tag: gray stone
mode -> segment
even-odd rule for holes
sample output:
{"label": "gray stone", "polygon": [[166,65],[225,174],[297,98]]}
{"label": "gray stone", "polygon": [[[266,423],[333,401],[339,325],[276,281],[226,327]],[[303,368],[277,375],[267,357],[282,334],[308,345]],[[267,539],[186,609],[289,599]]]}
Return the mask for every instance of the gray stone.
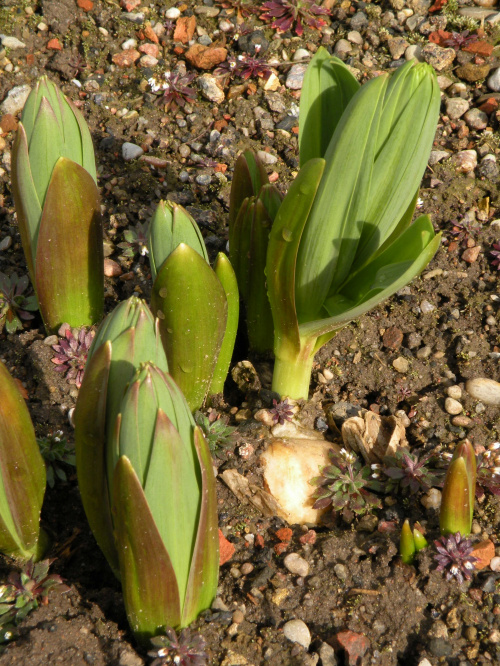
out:
{"label": "gray stone", "polygon": [[422,50],[422,56],[426,62],[432,66],[435,70],[439,72],[451,67],[456,55],[454,48],[444,48],[432,43],[427,43]]}
{"label": "gray stone", "polygon": [[446,112],[450,120],[457,120],[469,110],[470,106],[468,101],[460,97],[458,98],[450,98],[446,100]]}
{"label": "gray stone", "polygon": [[440,151],[431,151],[428,162],[429,165],[432,166],[436,164],[444,159],[446,159],[451,156],[451,153],[446,152],[448,151],[444,151],[438,150]]}
{"label": "gray stone", "polygon": [[121,18],[125,20],[129,21],[135,24],[140,25],[144,22],[145,18],[145,13],[141,12],[135,13],[129,13],[125,12],[121,14]]}
{"label": "gray stone", "polygon": [[282,629],[285,637],[292,642],[300,644],[307,650],[311,642],[311,634],[306,624],[301,619],[296,619],[286,622]]}
{"label": "gray stone", "polygon": [[271,165],[275,164],[278,160],[278,158],[274,155],[268,152],[264,151],[258,151],[257,155],[258,155],[259,159],[265,164]]}
{"label": "gray stone", "polygon": [[459,15],[479,21],[485,19],[491,15],[496,13],[496,10],[492,8],[472,7],[463,7],[458,10]]}
{"label": "gray stone", "polygon": [[435,310],[436,306],[431,303],[427,300],[423,300],[420,304],[420,306],[422,313],[427,314]]}
{"label": "gray stone", "polygon": [[495,92],[500,92],[500,68],[496,68],[491,74],[488,78],[486,83],[489,89]]}
{"label": "gray stone", "polygon": [[4,35],[0,35],[1,42],[3,47],[13,49],[26,48],[26,44],[15,37]]}
{"label": "gray stone", "polygon": [[475,378],[467,381],[465,388],[468,394],[475,399],[489,405],[500,405],[500,383],[494,380],[487,378]]}
{"label": "gray stone", "polygon": [[387,44],[391,55],[394,60],[401,58],[410,44],[402,37],[395,37],[388,39]]}
{"label": "gray stone", "polygon": [[338,663],[335,654],[334,650],[327,642],[323,642],[320,647],[318,651],[322,666],[337,666]]}
{"label": "gray stone", "polygon": [[432,351],[431,347],[427,345],[425,345],[425,346],[417,350],[416,355],[416,357],[420,360],[424,360],[429,357]]}
{"label": "gray stone", "polygon": [[307,68],[307,64],[297,63],[291,67],[289,72],[287,76],[285,84],[287,88],[294,90],[299,90],[302,88],[304,76]]}
{"label": "gray stone", "polygon": [[369,27],[369,21],[367,17],[363,12],[359,11],[352,17],[350,25],[352,30],[362,31]]}
{"label": "gray stone", "polygon": [[352,45],[347,39],[341,39],[336,42],[334,49],[334,55],[342,59],[343,59],[352,52]]}
{"label": "gray stone", "polygon": [[348,33],[347,37],[348,41],[359,46],[363,45],[363,37],[358,31],[354,30]]}
{"label": "gray stone", "polygon": [[311,58],[311,53],[305,49],[303,48],[299,48],[294,54],[292,60],[296,62]]}
{"label": "gray stone", "polygon": [[224,92],[219,86],[217,79],[209,74],[204,74],[197,79],[197,83],[203,96],[210,101],[217,103],[222,103],[225,98]]}
{"label": "gray stone", "polygon": [[486,113],[476,108],[472,108],[464,115],[464,119],[469,127],[476,130],[482,130],[486,128],[488,124],[488,117]]}
{"label": "gray stone", "polygon": [[478,169],[478,174],[480,177],[487,178],[493,180],[498,178],[500,171],[497,162],[496,156],[492,154],[488,154],[482,159]]}
{"label": "gray stone", "polygon": [[31,87],[26,84],[16,86],[9,91],[6,97],[0,105],[0,112],[4,114],[10,114],[15,115],[22,110],[28,96],[31,91]]}
{"label": "gray stone", "polygon": [[460,400],[462,397],[462,390],[459,386],[455,385],[453,386],[449,386],[446,391],[447,395],[452,398],[456,400]]}
{"label": "gray stone", "polygon": [[139,146],[135,144],[129,142],[125,142],[122,146],[122,156],[125,161],[130,161],[139,158],[145,151]]}
{"label": "gray stone", "polygon": [[296,553],[289,553],[284,559],[284,564],[287,569],[293,574],[304,577],[309,574],[309,565],[307,561]]}

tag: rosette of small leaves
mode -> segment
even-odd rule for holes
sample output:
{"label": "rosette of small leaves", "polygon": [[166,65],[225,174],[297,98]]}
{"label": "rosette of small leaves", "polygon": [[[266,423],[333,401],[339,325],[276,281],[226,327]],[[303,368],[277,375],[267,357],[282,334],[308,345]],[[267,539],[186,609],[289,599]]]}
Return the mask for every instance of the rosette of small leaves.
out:
{"label": "rosette of small leaves", "polygon": [[160,635],[151,639],[151,643],[154,649],[147,653],[153,660],[150,666],[162,666],[168,664],[174,664],[177,666],[206,666],[208,663],[208,655],[206,651],[206,643],[202,636],[187,629],[183,629],[178,636],[174,629],[168,627],[165,632],[165,635]]}
{"label": "rosette of small leaves", "polygon": [[279,402],[275,399],[273,399],[273,407],[269,411],[272,416],[274,423],[282,425],[287,421],[291,422],[293,418],[294,413],[292,409],[292,405],[288,403],[287,398],[283,401]]}
{"label": "rosette of small leaves", "polygon": [[96,332],[91,329],[89,330],[84,327],[80,329],[73,329],[67,324],[63,324],[58,331],[60,338],[59,344],[52,345],[52,349],[56,352],[56,356],[50,360],[57,366],[54,371],[64,373],[69,384],[75,384],[77,388],[80,388],[90,347]]}
{"label": "rosette of small leaves", "polygon": [[136,254],[140,254],[142,256],[148,255],[148,227],[147,223],[139,223],[133,227],[129,227],[123,234],[125,240],[118,244],[118,247],[122,249],[123,257],[134,258]]}
{"label": "rosette of small leaves", "polygon": [[8,577],[7,583],[0,586],[0,642],[5,642],[12,639],[15,635],[15,625],[41,604],[45,606],[48,602],[48,595],[50,591],[68,592],[70,588],[64,584],[62,578],[56,574],[49,574],[49,569],[53,560],[47,559],[36,563],[31,560],[27,562],[20,572],[11,572]]}
{"label": "rosette of small leaves", "polygon": [[194,416],[196,424],[201,428],[206,439],[212,454],[220,458],[225,458],[225,454],[233,445],[234,441],[232,436],[236,429],[235,427],[228,426],[224,417],[218,419],[216,412],[211,412],[208,417],[198,410]]}
{"label": "rosette of small leaves", "polygon": [[29,312],[38,310],[38,306],[35,294],[27,297],[24,293],[29,284],[29,279],[27,275],[19,277],[15,272],[9,277],[0,271],[0,333],[5,328],[8,333],[14,333],[15,331],[23,329],[23,321],[33,320],[34,316]]}
{"label": "rosette of small leaves", "polygon": [[266,11],[260,15],[260,19],[266,21],[273,21],[271,27],[275,29],[279,32],[285,32],[294,27],[296,35],[301,36],[304,30],[304,25],[319,30],[326,25],[326,20],[317,17],[329,15],[330,11],[323,7],[318,6],[313,0],[269,0],[261,5],[261,9]]}
{"label": "rosette of small leaves", "polygon": [[195,79],[195,74],[191,73],[182,75],[181,73],[165,72],[164,75],[165,81],[159,83],[153,78],[148,79],[152,92],[156,93],[161,92],[161,96],[158,98],[158,102],[166,106],[166,110],[176,111],[178,107],[183,108],[187,102],[193,101],[197,96],[196,91],[188,85]]}
{"label": "rosette of small leaves", "polygon": [[434,542],[438,552],[435,556],[435,559],[438,563],[437,571],[446,571],[446,579],[450,580],[454,577],[461,584],[465,579],[470,580],[472,573],[475,569],[475,564],[478,558],[471,555],[473,548],[470,539],[462,537],[459,531],[457,533],[442,537]]}
{"label": "rosette of small leaves", "polygon": [[500,495],[500,442],[495,442],[489,445],[485,451],[477,455],[476,482],[476,496],[479,500],[483,499],[485,495],[485,491],[488,491],[494,495]]}
{"label": "rosette of small leaves", "polygon": [[383,465],[379,467],[380,471],[389,479],[380,481],[380,489],[388,493],[398,491],[407,494],[413,494],[421,490],[425,492],[431,488],[442,485],[443,471],[435,468],[431,469],[430,464],[434,457],[433,453],[424,454],[421,458],[416,454],[403,450],[398,450],[394,456],[385,456]]}
{"label": "rosette of small leaves", "polygon": [[54,433],[49,433],[46,437],[38,438],[37,441],[46,466],[46,474],[47,482],[50,488],[54,487],[56,478],[63,482],[67,482],[67,476],[65,468],[76,466],[76,457],[74,453],[74,449],[69,445],[61,430]]}
{"label": "rosette of small leaves", "polygon": [[370,466],[362,464],[354,454],[343,449],[338,454],[331,448],[328,455],[332,464],[322,468],[321,475],[310,480],[310,484],[318,486],[313,496],[316,500],[312,508],[322,509],[332,506],[334,511],[349,509],[360,516],[374,508],[381,508],[381,500],[369,490],[373,488],[373,483]]}

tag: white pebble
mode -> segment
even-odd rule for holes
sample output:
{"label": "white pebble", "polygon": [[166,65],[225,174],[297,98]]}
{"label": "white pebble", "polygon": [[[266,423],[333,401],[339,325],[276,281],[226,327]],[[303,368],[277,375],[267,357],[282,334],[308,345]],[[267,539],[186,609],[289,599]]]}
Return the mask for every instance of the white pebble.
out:
{"label": "white pebble", "polygon": [[447,397],[445,400],[445,409],[448,414],[453,415],[457,415],[461,413],[463,408],[460,402],[451,397]]}
{"label": "white pebble", "polygon": [[0,35],[2,46],[6,48],[15,49],[22,48],[26,48],[26,44],[15,37],[3,35]]}
{"label": "white pebble", "polygon": [[408,360],[403,357],[399,357],[394,360],[392,364],[395,370],[399,373],[403,374],[407,372],[409,368],[409,364]]}
{"label": "white pebble", "polygon": [[171,7],[165,12],[165,16],[167,19],[174,20],[180,17],[181,13],[179,9],[175,7]]}
{"label": "white pebble", "polygon": [[122,50],[128,50],[136,47],[137,45],[137,40],[133,38],[130,38],[123,42],[121,45]]}
{"label": "white pebble", "polygon": [[477,400],[489,405],[500,405],[500,383],[488,378],[475,378],[468,381],[467,382],[465,387],[470,396]]}
{"label": "white pebble", "polygon": [[500,572],[500,557],[498,556],[494,556],[496,557],[493,557],[490,563],[490,567],[492,571],[496,572]]}
{"label": "white pebble", "polygon": [[428,301],[426,300],[425,300],[421,302],[420,306],[421,310],[424,314],[429,313],[436,309],[436,306],[435,306]]}
{"label": "white pebble", "polygon": [[292,642],[300,644],[306,649],[308,649],[311,642],[311,634],[306,624],[301,620],[297,619],[286,622],[283,628],[283,632],[286,638]]}
{"label": "white pebble", "polygon": [[456,400],[460,400],[462,396],[462,391],[460,387],[455,385],[447,388],[447,395],[452,398]]}
{"label": "white pebble", "polygon": [[301,557],[296,553],[289,553],[284,559],[284,564],[287,569],[293,574],[304,577],[309,574],[309,565],[307,561]]}
{"label": "white pebble", "polygon": [[431,488],[421,500],[423,506],[428,509],[439,509],[441,502],[441,491],[435,488]]}

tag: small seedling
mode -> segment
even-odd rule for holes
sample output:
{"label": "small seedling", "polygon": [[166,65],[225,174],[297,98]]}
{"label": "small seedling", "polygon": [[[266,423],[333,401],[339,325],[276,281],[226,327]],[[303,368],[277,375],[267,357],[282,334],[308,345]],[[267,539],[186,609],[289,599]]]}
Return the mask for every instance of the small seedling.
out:
{"label": "small seedling", "polygon": [[29,312],[38,310],[37,300],[35,295],[28,296],[23,295],[29,284],[29,280],[28,276],[18,277],[15,272],[9,277],[3,273],[0,273],[0,333],[4,328],[9,333],[14,333],[15,331],[23,329],[23,321],[28,321],[34,319],[34,315]]}
{"label": "small seedling", "polygon": [[311,28],[320,30],[326,25],[326,21],[322,18],[317,17],[330,15],[330,11],[324,7],[320,7],[311,0],[269,0],[260,7],[265,11],[259,18],[265,21],[273,21],[271,27],[282,33],[294,28],[296,35],[302,36],[305,25]]}
{"label": "small seedling", "polygon": [[160,635],[151,639],[151,643],[154,649],[150,650],[147,655],[154,659],[150,666],[163,666],[169,664],[173,664],[177,666],[206,666],[208,663],[208,655],[206,651],[206,643],[202,636],[187,629],[183,629],[178,635],[172,628],[166,628],[165,635]]}
{"label": "small seedling", "polygon": [[373,487],[373,482],[371,478],[372,471],[370,466],[362,464],[355,454],[344,449],[337,453],[331,448],[328,454],[332,464],[324,467],[321,471],[321,475],[312,479],[309,484],[319,486],[312,496],[316,499],[314,509],[322,509],[332,506],[334,511],[344,511],[348,509],[359,515],[366,513],[372,509],[381,507],[381,500],[370,491]]}
{"label": "small seedling", "polygon": [[118,243],[118,247],[122,249],[123,257],[134,258],[136,254],[140,254],[142,256],[148,255],[148,227],[147,223],[139,223],[133,227],[130,227],[123,232],[124,242]]}
{"label": "small seedling", "polygon": [[494,267],[498,270],[500,271],[500,243],[494,243],[492,247],[495,248],[489,252],[491,256],[492,254],[493,258],[493,259],[491,263],[492,267]]}
{"label": "small seedling", "polygon": [[15,626],[33,610],[37,608],[39,604],[48,605],[48,595],[51,590],[56,590],[60,592],[67,592],[70,588],[64,584],[62,578],[56,574],[49,574],[49,568],[54,560],[47,559],[36,563],[31,560],[27,562],[20,572],[11,572],[8,577],[7,583],[0,586],[0,642],[7,642],[15,636]]}
{"label": "small seedling", "polygon": [[54,433],[49,433],[46,437],[38,438],[37,441],[46,466],[46,470],[47,482],[50,488],[54,487],[56,478],[63,482],[67,482],[67,475],[64,467],[76,467],[76,459],[73,448],[69,445],[61,430]]}
{"label": "small seedling", "polygon": [[426,454],[419,458],[417,454],[402,450],[398,450],[394,456],[388,456],[384,458],[384,465],[379,468],[380,470],[388,479],[383,482],[383,490],[388,493],[398,491],[405,493],[413,494],[421,490],[425,492],[431,488],[442,484],[442,480],[443,472],[436,469],[431,469],[429,464],[433,459],[433,453]]}
{"label": "small seedling", "polygon": [[189,85],[195,77],[193,73],[182,75],[178,73],[166,72],[164,74],[165,82],[158,82],[155,78],[151,77],[148,81],[153,93],[162,92],[161,96],[158,98],[158,102],[166,106],[166,110],[174,111],[178,108],[183,108],[187,102],[190,102],[196,99],[197,94]]}
{"label": "small seedling", "polygon": [[216,411],[211,411],[208,417],[199,411],[195,412],[195,421],[202,430],[209,447],[212,454],[220,458],[224,458],[227,451],[233,445],[234,441],[232,436],[236,429],[235,427],[228,426],[225,417],[219,418]]}
{"label": "small seedling", "polygon": [[282,425],[287,421],[292,422],[294,412],[293,412],[291,403],[289,405],[287,398],[283,401],[279,402],[275,399],[273,399],[273,407],[269,411],[272,416],[274,423]]}
{"label": "small seedling", "polygon": [[461,584],[465,579],[470,580],[477,558],[471,555],[473,549],[470,538],[462,537],[458,531],[457,533],[442,537],[434,542],[438,553],[434,558],[438,563],[437,571],[446,571],[446,577],[449,581],[454,577]]}
{"label": "small seedling", "polygon": [[69,384],[75,384],[78,389],[81,385],[89,350],[95,334],[95,330],[89,330],[84,327],[80,329],[73,329],[67,324],[63,324],[60,328],[58,332],[60,339],[59,343],[52,346],[57,355],[50,360],[57,366],[54,371],[64,373]]}

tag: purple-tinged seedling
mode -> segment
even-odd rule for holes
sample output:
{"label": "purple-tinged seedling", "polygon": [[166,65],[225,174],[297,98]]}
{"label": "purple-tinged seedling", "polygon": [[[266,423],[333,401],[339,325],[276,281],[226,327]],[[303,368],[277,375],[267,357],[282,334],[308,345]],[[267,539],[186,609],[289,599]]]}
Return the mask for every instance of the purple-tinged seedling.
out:
{"label": "purple-tinged seedling", "polygon": [[158,82],[155,78],[151,77],[148,81],[153,93],[161,93],[158,102],[164,105],[166,110],[170,110],[174,112],[179,108],[183,108],[187,103],[196,99],[197,95],[196,91],[188,86],[195,79],[195,74],[191,73],[182,75],[168,71],[164,73],[165,82]]}
{"label": "purple-tinged seedling", "polygon": [[274,424],[278,424],[283,425],[286,421],[291,422],[293,418],[294,413],[292,409],[292,405],[288,403],[288,398],[283,401],[279,402],[275,399],[273,399],[273,407],[269,411],[272,416]]}
{"label": "purple-tinged seedling", "polygon": [[165,635],[159,635],[151,639],[151,643],[154,649],[150,650],[147,655],[153,659],[151,666],[162,666],[168,664],[174,664],[177,666],[206,666],[208,663],[208,655],[206,651],[206,645],[205,641],[201,635],[193,632],[188,629],[183,629],[178,635],[172,628],[167,627],[165,631]]}
{"label": "purple-tinged seedling", "polygon": [[95,334],[95,330],[88,330],[84,327],[79,330],[71,328],[68,324],[63,324],[58,332],[60,339],[58,344],[52,346],[57,355],[50,360],[58,367],[54,368],[56,372],[65,372],[68,383],[75,384],[77,388],[80,388],[84,372],[88,354],[90,348]]}
{"label": "purple-tinged seedling", "polygon": [[477,455],[476,497],[480,500],[484,499],[486,490],[490,492],[494,495],[500,495],[500,442],[494,442],[488,446],[486,450]]}
{"label": "purple-tinged seedling", "polygon": [[471,540],[462,536],[458,531],[457,533],[442,537],[434,542],[438,552],[434,559],[438,562],[437,571],[446,571],[446,579],[451,580],[454,576],[461,585],[465,579],[470,580],[477,558],[471,555],[473,548],[471,544]]}
{"label": "purple-tinged seedling", "polygon": [[398,450],[394,456],[388,456],[384,458],[384,464],[380,469],[389,479],[384,483],[386,492],[391,492],[395,490],[399,490],[404,493],[413,494],[421,490],[425,492],[432,487],[440,486],[442,481],[442,471],[429,469],[429,463],[433,458],[433,454],[429,453],[424,455],[419,458],[417,454],[402,450]]}
{"label": "purple-tinged seedling", "polygon": [[23,322],[32,320],[35,317],[29,312],[38,310],[37,300],[35,295],[27,296],[24,293],[29,284],[29,280],[28,276],[18,277],[15,272],[9,277],[3,273],[0,273],[0,333],[4,328],[9,333],[14,333],[15,331],[23,329]]}
{"label": "purple-tinged seedling", "polygon": [[251,77],[258,77],[267,80],[271,74],[271,69],[267,62],[263,59],[248,55],[240,55],[238,58],[237,64],[234,72],[245,80]]}
{"label": "purple-tinged seedling", "polygon": [[64,467],[76,467],[76,459],[73,448],[69,445],[61,430],[60,430],[37,439],[41,454],[45,462],[46,470],[47,482],[50,488],[54,487],[56,478],[63,482],[67,482],[67,475]]}
{"label": "purple-tinged seedling", "polygon": [[326,25],[326,21],[320,16],[327,16],[331,13],[328,9],[319,6],[312,0],[269,0],[261,5],[261,9],[266,11],[260,15],[260,19],[266,21],[273,21],[271,27],[275,29],[279,32],[286,32],[294,27],[297,35],[302,36],[305,25],[315,29],[320,30]]}

